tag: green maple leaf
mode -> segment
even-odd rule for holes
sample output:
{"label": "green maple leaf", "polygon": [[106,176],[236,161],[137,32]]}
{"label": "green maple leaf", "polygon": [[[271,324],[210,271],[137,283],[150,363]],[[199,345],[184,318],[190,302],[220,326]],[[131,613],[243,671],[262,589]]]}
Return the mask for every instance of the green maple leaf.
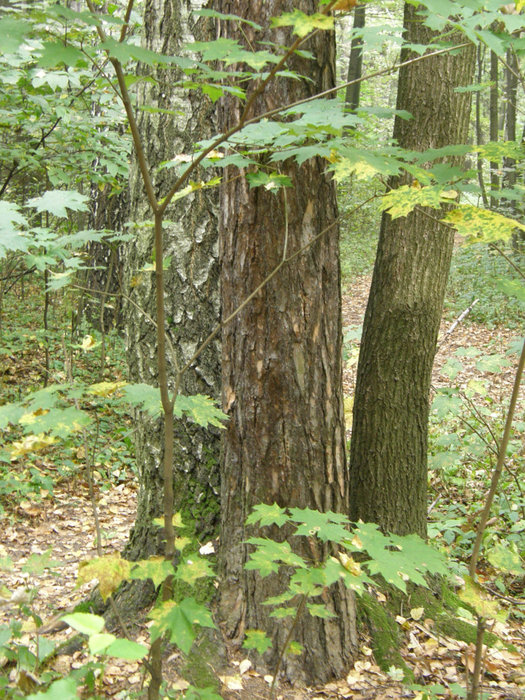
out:
{"label": "green maple leaf", "polygon": [[100,633],[104,627],[105,622],[103,617],[88,613],[77,612],[77,613],[68,614],[61,618],[65,622],[74,629],[81,633],[89,636]]}
{"label": "green maple leaf", "polygon": [[517,550],[500,544],[496,544],[487,552],[487,558],[494,567],[500,571],[511,574],[515,576],[523,576],[525,572],[520,556]]}
{"label": "green maple leaf", "polygon": [[47,690],[26,696],[26,700],[77,700],[78,696],[77,680],[71,677],[67,677],[53,682]]}
{"label": "green maple leaf", "polygon": [[266,599],[263,603],[263,605],[281,605],[281,604],[289,601],[294,598],[296,594],[292,591],[288,590],[277,596],[272,596]]}
{"label": "green maple leaf", "polygon": [[372,558],[361,565],[367,568],[370,575],[380,575],[389,583],[406,593],[406,581],[410,580],[417,585],[428,587],[424,575],[429,573],[436,574],[446,574],[448,570],[446,561],[442,555],[416,535],[401,536],[393,535],[383,535],[379,529],[378,525],[373,523],[360,523],[358,528],[354,531],[352,540],[345,544],[349,549],[366,552]]}
{"label": "green maple leaf", "polygon": [[86,412],[72,406],[64,408],[52,408],[42,413],[26,413],[20,418],[19,422],[24,425],[24,433],[48,433],[53,436],[58,437],[67,437],[73,432],[80,430],[91,423],[92,419]]}
{"label": "green maple leaf", "polygon": [[441,187],[433,186],[418,187],[409,185],[403,185],[399,187],[391,190],[382,197],[380,205],[383,210],[388,212],[393,219],[406,216],[418,206],[435,208],[439,208],[444,202],[450,202],[453,197],[456,193],[452,190],[448,191],[443,191]]}
{"label": "green maple leaf", "polygon": [[290,520],[285,509],[274,503],[271,505],[263,504],[259,504],[254,507],[251,513],[246,520],[246,524],[254,524],[258,523],[262,526],[276,525],[280,527]]}
{"label": "green maple leaf", "polygon": [[272,27],[289,26],[293,27],[293,33],[301,37],[305,36],[316,29],[331,30],[334,25],[334,17],[320,13],[314,13],[310,15],[304,13],[297,9],[290,13],[284,13],[278,17],[272,18]]}
{"label": "green maple leaf", "polygon": [[31,24],[18,18],[10,17],[6,17],[0,20],[0,53],[5,54],[15,52],[24,41],[26,35],[33,29]]}
{"label": "green maple leaf", "polygon": [[83,195],[76,191],[60,190],[49,190],[42,195],[31,199],[27,203],[28,206],[36,208],[38,212],[48,212],[57,217],[67,217],[67,209],[74,211],[87,211],[88,207],[87,203],[89,199],[87,196]]}
{"label": "green maple leaf", "polygon": [[178,565],[175,576],[178,579],[182,580],[191,585],[194,585],[195,581],[203,577],[210,577],[215,575],[208,561],[196,555],[192,555]]}
{"label": "green maple leaf", "polygon": [[334,613],[327,609],[327,607],[321,604],[307,603],[307,608],[309,612],[312,616],[327,619],[337,617]]}
{"label": "green maple leaf", "polygon": [[222,421],[229,419],[215,404],[214,400],[210,397],[199,394],[188,396],[181,395],[179,394],[176,399],[174,409],[174,415],[180,417],[183,413],[194,422],[204,427],[211,425],[221,428],[225,427]]}
{"label": "green maple leaf", "polygon": [[[259,569],[259,565],[264,565],[265,570],[270,569],[269,573],[278,569],[275,563],[280,562],[295,567],[306,568],[306,564],[301,557],[292,552],[289,542],[284,542],[280,543],[270,539],[253,537],[247,540],[247,544],[253,544],[257,550],[250,555],[250,559],[245,566],[246,569]],[[261,575],[266,575],[261,570]]]}
{"label": "green maple leaf", "polygon": [[61,562],[51,559],[52,547],[42,554],[31,554],[22,568],[22,571],[36,575],[40,575],[47,569],[60,566]]}
{"label": "green maple leaf", "polygon": [[250,630],[246,630],[245,637],[242,646],[247,649],[255,649],[258,653],[262,654],[272,647],[272,642],[262,630],[256,630],[252,629]]}
{"label": "green maple leaf", "polygon": [[216,627],[207,608],[197,602],[192,598],[186,598],[180,604],[173,601],[167,601],[152,611],[149,615],[155,622],[151,629],[151,639],[154,641],[168,631],[170,641],[178,646],[184,653],[188,654],[190,650],[196,635],[194,625],[212,628]]}
{"label": "green maple leaf", "polygon": [[175,571],[173,565],[163,557],[155,556],[145,560],[141,560],[133,563],[133,567],[130,572],[129,579],[151,579],[156,587],[160,586],[163,581],[170,575],[174,575]]}
{"label": "green maple leaf", "polygon": [[128,402],[146,412],[153,417],[158,417],[162,412],[162,407],[159,388],[143,383],[127,384],[122,390]]}
{"label": "green maple leaf", "polygon": [[49,68],[54,67],[62,63],[68,66],[74,66],[80,61],[85,62],[86,58],[80,50],[70,45],[66,45],[61,41],[53,41],[51,42],[44,42],[43,51],[37,63],[38,67]]}
{"label": "green maple leaf", "polygon": [[29,240],[25,237],[25,233],[16,230],[16,225],[27,226],[27,220],[19,213],[19,208],[16,204],[5,201],[0,201],[0,256],[4,257],[7,252],[16,250],[27,251],[29,244]]}
{"label": "green maple leaf", "polygon": [[470,577],[466,576],[464,579],[464,587],[458,593],[459,598],[472,607],[476,612],[478,616],[487,619],[496,619],[503,621],[506,617],[506,613],[497,602],[489,599],[485,591]]}
{"label": "green maple leaf", "polygon": [[196,10],[192,13],[199,16],[211,17],[228,21],[233,21],[237,22],[244,23],[258,30],[262,30],[262,26],[253,21],[245,19],[243,17],[233,14],[226,14],[219,12],[215,10],[204,8],[205,9]]}
{"label": "green maple leaf", "polygon": [[295,532],[296,535],[312,536],[315,535],[322,541],[329,541],[340,542],[348,538],[349,534],[348,530],[343,525],[349,525],[349,520],[345,515],[332,512],[323,513],[319,511],[308,509],[290,508],[290,520],[301,523],[297,528]]}
{"label": "green maple leaf", "polygon": [[497,282],[498,289],[504,293],[509,296],[513,296],[519,300],[520,302],[525,303],[525,286],[517,280],[513,280],[501,278]]}
{"label": "green maple leaf", "polygon": [[146,657],[149,653],[149,649],[143,645],[128,639],[116,639],[105,649],[105,654],[118,658],[130,661],[137,661]]}

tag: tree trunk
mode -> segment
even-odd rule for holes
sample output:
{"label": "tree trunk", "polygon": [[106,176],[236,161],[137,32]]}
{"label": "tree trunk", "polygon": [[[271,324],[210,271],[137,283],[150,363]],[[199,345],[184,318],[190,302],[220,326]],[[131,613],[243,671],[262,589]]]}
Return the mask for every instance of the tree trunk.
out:
{"label": "tree trunk", "polygon": [[[87,268],[79,274],[80,283],[90,290],[91,294],[83,294],[80,299],[78,318],[85,316],[91,325],[105,333],[111,326],[122,327],[122,298],[122,245],[99,242],[92,242],[86,246]],[[92,188],[91,208],[88,220],[88,228],[99,230],[107,229],[121,234],[129,217],[129,189],[125,187],[119,192],[111,194],[112,186],[107,183],[101,191],[95,184]],[[104,303],[104,309],[100,308]]]}
{"label": "tree trunk", "polygon": [[[217,193],[210,189],[203,189],[178,201],[167,209],[165,225],[165,256],[171,260],[165,275],[167,331],[179,366],[185,365],[219,320],[218,272]],[[150,319],[155,316],[155,284],[153,271],[144,271],[144,266],[152,263],[152,216],[136,162],[131,177],[131,203],[135,237],[127,252],[126,271],[127,293],[134,303],[126,304],[128,358],[131,381],[157,385],[156,343],[155,328]],[[179,154],[191,153],[195,142],[210,135],[213,125],[213,108],[202,95],[190,95],[173,87],[177,77],[175,70],[159,68],[153,72],[157,83],[142,82],[137,103],[172,110],[170,114],[141,112],[139,124],[149,164],[153,168]],[[209,537],[218,528],[219,460],[219,437],[216,431],[205,430],[183,420],[175,423],[175,508],[182,511],[184,522],[195,522],[197,537]],[[138,413],[136,427],[136,446],[140,485],[137,518],[126,553],[132,559],[160,552],[159,529],[152,526],[152,519],[162,514],[163,481],[161,468],[163,452],[162,422]],[[198,4],[189,0],[147,0],[144,13],[145,43],[148,48],[168,54],[180,54],[182,42],[207,38],[203,27],[197,26],[189,11]],[[180,392],[187,395],[199,393],[218,397],[220,390],[220,343],[211,344],[183,377]],[[162,170],[154,172],[154,187],[160,198],[173,179],[173,170]],[[168,357],[173,375],[174,358]],[[148,315],[137,310],[137,306],[145,310]]]}
{"label": "tree trunk", "polygon": [[[346,106],[349,111],[355,111],[359,108],[360,100],[361,82],[363,57],[363,41],[361,36],[354,35],[351,42],[351,46],[347,76],[347,82],[356,81],[346,87],[345,102]],[[354,8],[354,15],[353,30],[365,28],[365,17],[366,5],[359,5]]]}
{"label": "tree trunk", "polygon": [[[387,214],[383,215],[370,295],[365,317],[354,404],[350,470],[350,519],[377,522],[384,530],[401,534],[416,533],[422,536],[426,535],[427,437],[430,380],[453,244],[453,234],[439,222],[440,211],[418,209],[407,216],[393,220]],[[417,150],[440,147],[453,143],[463,143],[467,137],[470,111],[470,93],[454,93],[455,86],[468,85],[473,75],[475,51],[469,47],[457,55],[440,56],[403,67],[399,76],[397,108],[411,112],[413,119],[406,121],[395,117],[394,137],[402,147]],[[409,43],[427,44],[435,35],[421,23],[415,7],[406,3],[404,16],[405,40]],[[390,180],[391,188],[410,182],[409,175]],[[406,61],[411,55],[405,48],[401,60]]]}
{"label": "tree trunk", "polygon": [[[491,83],[490,92],[489,115],[489,138],[491,142],[498,142],[499,126],[498,120],[499,112],[498,108],[499,104],[499,69],[498,58],[494,51],[490,51],[490,79]],[[499,190],[499,166],[498,162],[490,162],[490,173],[491,191],[495,191]],[[490,196],[490,205],[494,210],[498,205],[498,201],[496,197]]]}
{"label": "tree trunk", "polygon": [[[342,392],[340,281],[336,193],[323,161],[314,158],[300,166],[290,160],[283,163],[279,172],[290,177],[294,187],[275,195],[263,188],[249,189],[244,170],[228,169],[221,188],[220,222],[222,313],[226,319],[277,266],[285,253],[289,256],[311,242],[310,246],[282,269],[223,330],[223,408],[230,418],[224,438],[221,501],[221,608],[227,635],[240,643],[247,628],[264,629],[274,641],[273,649],[264,656],[270,672],[275,672],[275,664],[289,625],[270,617],[263,600],[284,590],[285,581],[276,575],[262,579],[256,572],[244,570],[249,547],[243,542],[257,530],[244,524],[254,504],[265,503],[346,512],[348,501]],[[288,679],[319,683],[346,672],[356,645],[353,597],[340,585],[326,591],[324,600],[337,617],[327,621],[305,615],[299,619],[294,637],[306,648],[300,656],[287,656],[282,664]],[[320,32],[304,46],[316,56],[310,61],[295,56],[290,67],[310,80],[275,79],[255,102],[250,116],[313,94],[333,85],[335,49],[333,34]],[[221,0],[217,5],[222,12],[239,14],[266,27],[260,33],[245,24],[241,34],[234,23],[221,23],[221,34],[255,47],[260,40],[287,46],[293,41],[288,29],[268,29],[272,17],[295,8],[308,13],[318,10],[315,0],[241,0]],[[244,106],[232,98],[225,98],[220,113],[221,131],[238,122]],[[294,550],[312,560],[326,553],[292,539]]]}

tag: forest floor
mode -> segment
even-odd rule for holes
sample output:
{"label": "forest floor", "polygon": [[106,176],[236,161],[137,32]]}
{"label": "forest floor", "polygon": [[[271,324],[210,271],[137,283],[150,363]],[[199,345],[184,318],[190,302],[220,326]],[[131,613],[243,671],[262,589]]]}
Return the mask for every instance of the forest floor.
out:
{"label": "forest floor", "polygon": [[[79,478],[58,481],[52,494],[38,502],[29,499],[21,501],[5,515],[0,523],[0,561],[7,556],[13,561],[12,569],[2,571],[2,584],[12,591],[19,592],[22,600],[26,590],[35,589],[35,597],[30,607],[44,622],[40,637],[59,642],[72,635],[72,629],[56,630],[59,617],[86,598],[94,584],[76,587],[77,563],[96,556],[94,525],[87,484]],[[406,611],[407,619],[398,619],[404,630],[404,644],[400,651],[406,664],[412,668],[419,683],[426,688],[438,682],[447,688],[456,684],[465,685],[465,664],[472,667],[474,646],[434,633],[431,620],[415,620]],[[424,698],[421,692],[408,689],[397,680],[395,668],[390,674],[383,672],[375,662],[369,637],[360,638],[360,653],[346,678],[315,689],[280,688],[276,696],[284,700],[354,698]],[[525,685],[525,635],[521,625],[510,617],[507,623],[497,623],[499,636],[516,649],[511,651],[506,647],[488,649],[485,656],[484,690],[487,698],[513,700],[523,697]],[[122,551],[135,516],[136,482],[130,479],[107,490],[96,488],[105,553]],[[489,329],[466,320],[445,338],[436,359],[433,383],[436,387],[447,381],[439,372],[444,363],[460,347],[465,346],[498,352],[505,348],[515,333],[504,328]],[[268,679],[262,678],[242,655],[231,654],[228,669],[220,672],[223,698],[244,700],[268,697]],[[97,692],[103,697],[127,697],[141,687],[142,677],[138,663],[110,659],[98,681]],[[370,278],[358,278],[345,292],[343,305],[344,327],[362,325]],[[499,403],[509,399],[514,372],[510,366],[507,371],[486,375],[491,393]],[[52,667],[62,676],[83,665],[89,657],[84,649],[68,655],[59,655],[52,661]],[[345,396],[353,393],[357,358],[355,347],[348,360],[344,378]],[[31,556],[47,553],[59,566],[35,573],[31,571]],[[20,614],[15,600],[0,602],[0,626]],[[28,616],[21,618],[21,643],[32,644],[36,637],[34,624]],[[474,375],[474,359],[462,358],[464,368],[455,381],[466,382]],[[0,677],[4,669],[13,683],[17,684],[17,672],[0,657]],[[147,642],[146,623],[138,625],[137,641]],[[173,654],[167,662],[168,674],[177,664],[177,655]],[[183,691],[185,682],[171,677]],[[451,325],[450,321],[442,325],[442,336]],[[46,469],[53,473],[53,463],[47,460]],[[457,697],[452,691],[438,697]]]}

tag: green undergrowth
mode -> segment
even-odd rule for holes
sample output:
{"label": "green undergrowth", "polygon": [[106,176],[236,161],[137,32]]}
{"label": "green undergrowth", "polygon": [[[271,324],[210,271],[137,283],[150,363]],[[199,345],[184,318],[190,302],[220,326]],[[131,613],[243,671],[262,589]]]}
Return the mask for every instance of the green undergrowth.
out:
{"label": "green undergrowth", "polygon": [[[522,329],[525,309],[525,298],[516,287],[517,297],[508,282],[520,282],[520,276],[506,259],[483,243],[468,244],[456,247],[453,256],[445,304],[446,313],[450,319],[459,315],[477,299],[479,300],[469,313],[469,321],[484,324],[490,327],[504,325],[512,329]],[[525,254],[520,254],[511,248],[503,246],[503,251],[521,270],[525,269]]]}

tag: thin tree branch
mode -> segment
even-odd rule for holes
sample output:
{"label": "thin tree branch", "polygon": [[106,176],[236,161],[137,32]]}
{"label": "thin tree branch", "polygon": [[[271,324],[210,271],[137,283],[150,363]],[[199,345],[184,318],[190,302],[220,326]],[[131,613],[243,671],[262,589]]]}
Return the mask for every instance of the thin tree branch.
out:
{"label": "thin tree branch", "polygon": [[165,211],[173,197],[206,156],[246,126],[253,124],[278,114],[286,110],[291,109],[314,100],[334,94],[350,85],[383,75],[388,74],[402,67],[430,58],[448,53],[470,45],[469,41],[421,56],[415,57],[387,68],[373,72],[359,78],[342,84],[311,96],[281,107],[269,110],[246,121],[242,124],[238,124],[217,137],[210,145],[200,152],[196,159],[189,165],[172,186],[167,195],[162,199],[159,207],[161,212]]}
{"label": "thin tree branch", "polygon": [[482,540],[494,498],[505,462],[507,446],[508,444],[522,377],[525,365],[525,342],[524,342],[515,376],[512,395],[509,405],[503,436],[499,446],[499,451],[497,463],[492,476],[491,485],[487,495],[485,504],[478,527],[469,566],[469,575],[474,578],[476,571],[476,567],[479,556]]}

